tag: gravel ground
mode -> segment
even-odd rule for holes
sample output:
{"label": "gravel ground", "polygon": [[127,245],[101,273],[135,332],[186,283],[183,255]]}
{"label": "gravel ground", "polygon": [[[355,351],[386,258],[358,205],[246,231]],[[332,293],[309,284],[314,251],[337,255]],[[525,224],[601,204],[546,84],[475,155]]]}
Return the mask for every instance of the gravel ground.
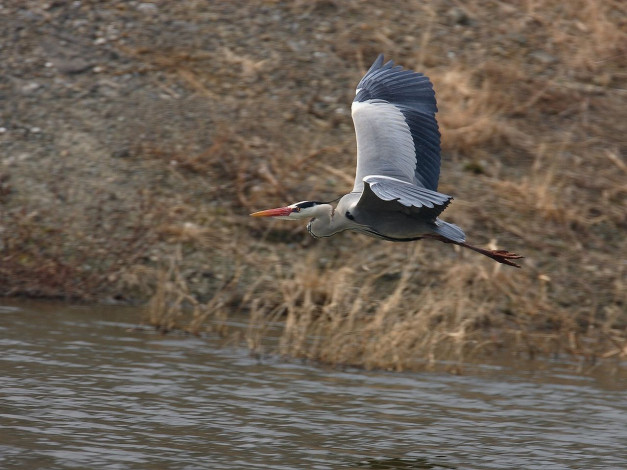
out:
{"label": "gravel ground", "polygon": [[[0,110],[0,177],[2,184],[5,259],[4,294],[89,296],[105,286],[100,276],[82,286],[42,285],[41,278],[56,277],[61,267],[74,269],[73,276],[80,278],[91,272],[110,275],[140,258],[152,262],[162,257],[154,234],[156,225],[170,221],[177,205],[235,206],[245,214],[252,202],[235,193],[231,182],[221,181],[218,172],[196,170],[198,177],[180,176],[176,165],[191,155],[198,155],[216,143],[216,137],[227,133],[231,146],[224,160],[241,149],[248,158],[261,160],[274,152],[295,153],[337,145],[348,148],[342,163],[352,163],[353,139],[349,111],[353,87],[370,60],[380,51],[380,40],[370,38],[374,30],[367,22],[369,14],[407,26],[409,20],[380,2],[363,10],[358,2],[168,2],[12,1],[0,4],[0,91],[3,104]],[[411,50],[417,40],[410,26],[400,39],[399,49]],[[29,266],[46,264],[41,259],[53,262],[54,266],[29,275]],[[19,257],[26,258],[19,275],[7,267]],[[30,243],[39,245],[26,256],[14,253]],[[157,206],[167,208],[168,214],[145,214]],[[132,238],[133,251],[123,249]],[[272,180],[269,170],[260,172]]]}

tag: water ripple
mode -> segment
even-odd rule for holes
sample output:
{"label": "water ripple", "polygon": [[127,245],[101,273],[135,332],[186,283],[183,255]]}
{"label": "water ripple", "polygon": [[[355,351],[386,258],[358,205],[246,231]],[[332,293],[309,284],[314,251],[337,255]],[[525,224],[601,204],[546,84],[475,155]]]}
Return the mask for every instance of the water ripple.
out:
{"label": "water ripple", "polygon": [[340,468],[538,468],[627,468],[627,396],[620,386],[606,387],[592,378],[575,376],[556,367],[554,372],[541,374],[493,367],[490,373],[464,376],[343,371],[275,361],[260,364],[241,349],[217,348],[209,341],[160,336],[130,329],[137,313],[129,309],[72,309],[62,305],[32,304],[25,306],[0,306],[0,331],[12,333],[0,341],[0,465],[4,468],[204,468],[317,469]]}

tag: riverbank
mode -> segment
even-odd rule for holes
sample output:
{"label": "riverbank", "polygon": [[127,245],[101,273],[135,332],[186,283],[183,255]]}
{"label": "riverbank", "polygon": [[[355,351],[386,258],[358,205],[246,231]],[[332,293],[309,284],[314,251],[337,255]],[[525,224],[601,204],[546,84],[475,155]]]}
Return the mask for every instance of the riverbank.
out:
{"label": "riverbank", "polygon": [[[523,354],[573,354],[590,358],[625,357],[627,340],[627,263],[624,123],[627,119],[625,6],[619,1],[582,0],[566,4],[550,1],[523,7],[474,1],[463,9],[449,2],[411,3],[403,11],[391,9],[386,2],[225,2],[218,5],[123,2],[26,3],[5,1],[0,12],[1,53],[0,168],[0,294],[136,304],[151,300],[152,321],[165,330],[176,327],[203,332],[209,318],[226,319],[231,311],[247,312],[258,333],[271,318],[286,320],[281,352],[331,362],[399,369],[410,367],[403,358],[456,359],[474,354],[498,354],[511,347]],[[517,270],[433,242],[397,245],[348,234],[314,241],[299,224],[250,220],[248,212],[304,199],[331,200],[352,187],[355,146],[349,110],[355,84],[379,52],[432,78],[437,95],[443,147],[441,191],[455,196],[446,218],[464,228],[471,242],[525,254],[523,269]],[[252,349],[260,347],[262,332],[247,338]]]}

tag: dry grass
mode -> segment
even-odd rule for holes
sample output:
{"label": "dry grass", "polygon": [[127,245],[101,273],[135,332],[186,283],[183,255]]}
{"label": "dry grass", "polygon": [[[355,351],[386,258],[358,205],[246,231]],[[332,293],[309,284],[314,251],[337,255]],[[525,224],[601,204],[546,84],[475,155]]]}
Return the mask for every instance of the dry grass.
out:
{"label": "dry grass", "polygon": [[[134,142],[130,156],[158,182],[147,191],[152,205],[144,209],[154,243],[119,269],[105,290],[122,292],[124,297],[150,298],[148,321],[164,331],[179,327],[196,334],[207,330],[226,335],[228,314],[249,314],[248,346],[257,354],[274,347],[280,354],[329,363],[402,370],[493,358],[508,353],[529,356],[570,354],[590,359],[627,357],[627,241],[627,197],[624,128],[627,117],[627,8],[620,0],[530,1],[520,2],[408,2],[405,11],[392,10],[386,2],[265,2],[285,19],[259,35],[258,49],[238,44],[197,50],[127,45],[121,50],[136,62],[137,73],[159,72],[166,78],[159,85],[170,94],[183,88],[216,111],[209,145],[199,146],[194,130],[168,139]],[[442,191],[457,197],[443,217],[464,227],[472,242],[516,251],[527,256],[522,270],[508,269],[478,255],[431,242],[397,245],[347,234],[316,242],[297,224],[248,220],[249,211],[305,199],[334,199],[352,186],[355,147],[348,108],[355,82],[381,50],[401,64],[428,73],[437,92],[443,147]],[[281,28],[308,18],[294,38]],[[250,19],[262,14],[249,5],[240,13]],[[268,338],[278,327],[280,339],[276,345]],[[4,250],[5,259],[14,260],[16,251]]]}
{"label": "dry grass", "polygon": [[[426,255],[421,244],[401,249],[384,250],[366,262],[360,253],[350,257],[337,269],[319,267],[319,260],[326,255],[319,245],[287,275],[280,271],[275,274],[282,297],[280,305],[270,305],[263,317],[275,321],[277,312],[285,316],[279,351],[288,357],[300,357],[328,363],[400,370],[438,366],[443,361],[452,361],[456,366],[464,362],[493,359],[504,351],[529,357],[569,354],[591,358],[624,355],[627,343],[616,311],[602,322],[595,321],[583,329],[570,309],[556,307],[550,298],[551,280],[547,275],[520,277],[517,272],[492,265],[454,264],[443,271],[426,268],[421,263]],[[258,312],[250,324],[263,325]]]}
{"label": "dry grass", "polygon": [[[152,229],[153,217],[147,216],[149,202],[141,198],[131,213],[106,213],[101,206],[94,207],[86,216],[90,225],[96,229],[92,233],[81,230],[86,222],[75,213],[56,207],[28,211],[22,208],[0,210],[0,284],[3,294],[33,297],[59,298],[67,300],[96,300],[102,287],[117,282],[121,274],[132,264],[139,261],[156,241]],[[116,242],[111,244],[109,237],[115,238]],[[119,300],[125,300],[124,296],[120,295]]]}

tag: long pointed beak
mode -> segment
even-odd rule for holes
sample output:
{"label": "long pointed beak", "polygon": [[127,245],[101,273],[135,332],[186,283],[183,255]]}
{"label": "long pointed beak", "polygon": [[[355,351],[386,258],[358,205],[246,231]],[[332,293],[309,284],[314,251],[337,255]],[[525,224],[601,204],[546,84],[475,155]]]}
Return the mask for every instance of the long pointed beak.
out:
{"label": "long pointed beak", "polygon": [[285,216],[289,216],[293,211],[293,207],[281,207],[279,208],[269,209],[260,211],[250,214],[250,216],[257,217],[268,217]]}

